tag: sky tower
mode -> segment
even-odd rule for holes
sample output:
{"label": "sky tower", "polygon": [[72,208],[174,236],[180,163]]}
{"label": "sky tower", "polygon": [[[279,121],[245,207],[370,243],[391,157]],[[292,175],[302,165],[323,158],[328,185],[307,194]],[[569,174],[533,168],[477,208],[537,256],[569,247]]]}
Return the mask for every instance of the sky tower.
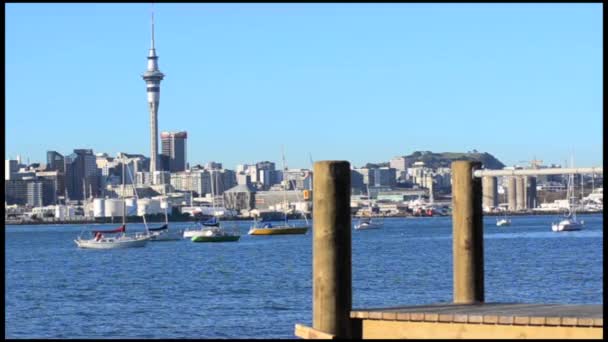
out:
{"label": "sky tower", "polygon": [[158,69],[158,57],[156,54],[154,42],[154,14],[152,11],[152,32],[151,47],[149,51],[148,58],[147,69],[142,77],[146,83],[147,89],[147,97],[150,115],[151,146],[150,165],[150,179],[154,180],[154,172],[157,170],[158,164],[158,111],[160,92],[160,81],[164,78],[164,74]]}

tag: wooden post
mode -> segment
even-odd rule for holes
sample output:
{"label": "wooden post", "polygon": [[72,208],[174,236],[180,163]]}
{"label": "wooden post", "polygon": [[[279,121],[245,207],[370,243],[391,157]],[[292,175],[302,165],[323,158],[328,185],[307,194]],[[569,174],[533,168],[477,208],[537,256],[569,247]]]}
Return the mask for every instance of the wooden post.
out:
{"label": "wooden post", "polygon": [[482,198],[481,179],[473,177],[473,171],[481,167],[481,163],[469,161],[453,161],[452,166],[452,184],[453,208],[452,212],[453,228],[453,259],[454,303],[464,304],[484,302],[483,232],[482,209]]}
{"label": "wooden post", "polygon": [[350,192],[351,188],[350,175],[350,164],[346,161],[320,161],[314,163],[313,194],[313,328],[319,331],[342,338],[351,338],[352,334],[351,329],[350,311],[352,307],[351,241]]}

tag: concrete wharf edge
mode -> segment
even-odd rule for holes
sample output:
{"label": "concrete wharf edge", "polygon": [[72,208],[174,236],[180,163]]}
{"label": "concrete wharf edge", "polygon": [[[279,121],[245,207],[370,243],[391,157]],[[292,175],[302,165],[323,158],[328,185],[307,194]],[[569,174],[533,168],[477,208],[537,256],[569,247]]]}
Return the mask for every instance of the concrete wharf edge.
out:
{"label": "concrete wharf edge", "polygon": [[575,326],[582,327],[603,327],[603,305],[534,304],[514,303],[490,303],[468,304],[439,304],[368,309],[352,309],[349,316],[354,319],[429,322],[456,323],[485,324],[563,326],[571,327]]}

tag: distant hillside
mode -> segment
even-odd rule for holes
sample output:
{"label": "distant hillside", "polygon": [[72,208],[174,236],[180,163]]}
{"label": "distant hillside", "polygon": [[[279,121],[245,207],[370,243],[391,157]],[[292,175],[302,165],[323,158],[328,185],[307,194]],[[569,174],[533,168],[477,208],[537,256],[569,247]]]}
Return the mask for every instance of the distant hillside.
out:
{"label": "distant hillside", "polygon": [[474,150],[473,152],[462,153],[456,152],[451,152],[435,153],[428,151],[417,151],[408,156],[404,156],[406,160],[406,166],[408,167],[412,166],[415,161],[423,161],[426,167],[434,168],[443,167],[450,167],[452,161],[459,160],[463,160],[480,161],[485,169],[502,169],[505,165],[489,153],[480,153]]}
{"label": "distant hillside", "polygon": [[[428,151],[417,151],[408,156],[404,156],[406,160],[406,167],[411,167],[416,161],[423,161],[426,167],[434,168],[443,167],[450,167],[453,160],[467,160],[480,161],[485,169],[502,169],[505,165],[489,153],[480,153],[475,150],[471,152],[464,153],[454,152],[435,153]],[[369,168],[388,167],[390,162],[383,162],[381,163],[367,163],[364,167]]]}

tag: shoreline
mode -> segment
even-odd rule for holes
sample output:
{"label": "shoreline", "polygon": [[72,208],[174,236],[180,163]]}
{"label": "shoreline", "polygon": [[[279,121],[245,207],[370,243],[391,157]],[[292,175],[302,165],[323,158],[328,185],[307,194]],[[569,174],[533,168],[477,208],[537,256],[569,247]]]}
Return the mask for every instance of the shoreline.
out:
{"label": "shoreline", "polygon": [[[122,223],[120,218],[112,220],[111,218],[84,219],[65,220],[40,221],[18,220],[5,220],[5,226],[10,225],[18,226],[23,225],[55,225],[78,224],[115,224],[119,225]],[[499,212],[483,213],[483,216],[501,216],[505,215],[512,216],[527,216],[550,215],[562,215],[566,212],[561,210],[559,211],[536,211],[514,212]],[[383,218],[421,218],[442,217],[451,216],[451,214],[445,215],[435,215],[431,216],[423,215],[413,215],[409,214],[402,214],[386,216],[377,216]],[[186,222],[196,222],[201,219],[178,217],[173,218],[169,217],[169,223]],[[582,215],[603,214],[603,211],[577,211],[576,215]],[[234,217],[226,220],[229,221],[253,221],[254,219],[250,217]],[[126,220],[126,223],[143,223],[142,217],[133,217]],[[164,217],[163,219],[154,220],[146,219],[149,224],[164,224]],[[357,219],[364,216],[357,216],[353,215],[352,218]],[[289,219],[299,219],[297,216]]]}

